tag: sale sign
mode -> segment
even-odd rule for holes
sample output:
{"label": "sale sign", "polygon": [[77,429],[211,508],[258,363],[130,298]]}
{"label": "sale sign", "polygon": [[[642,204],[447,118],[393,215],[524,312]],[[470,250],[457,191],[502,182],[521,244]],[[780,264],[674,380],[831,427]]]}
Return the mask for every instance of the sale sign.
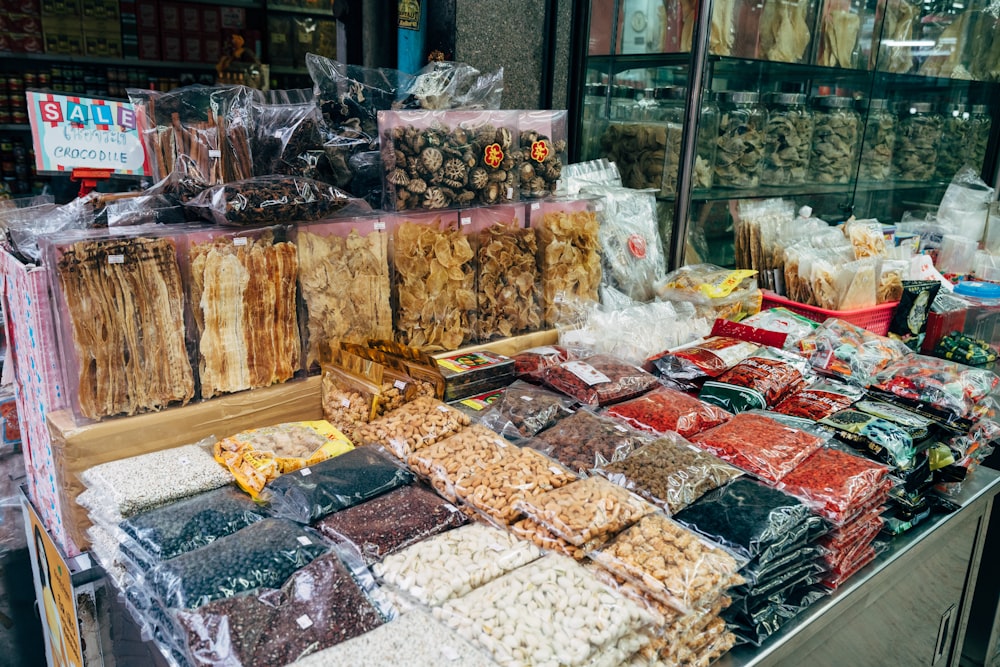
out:
{"label": "sale sign", "polygon": [[147,176],[150,172],[140,137],[135,110],[130,103],[28,91],[27,102],[36,159],[36,170],[40,172],[68,172],[80,168],[109,170],[118,175]]}

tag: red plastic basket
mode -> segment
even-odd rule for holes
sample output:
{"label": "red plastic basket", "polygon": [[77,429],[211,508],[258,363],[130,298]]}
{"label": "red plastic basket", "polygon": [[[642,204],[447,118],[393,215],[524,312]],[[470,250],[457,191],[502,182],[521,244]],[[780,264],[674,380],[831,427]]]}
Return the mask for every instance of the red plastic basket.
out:
{"label": "red plastic basket", "polygon": [[886,335],[898,302],[889,302],[868,308],[841,311],[825,309],[790,300],[767,290],[762,290],[763,295],[762,304],[762,310],[777,307],[783,307],[791,311],[814,321],[823,322],[828,318],[834,317],[868,330],[882,336]]}

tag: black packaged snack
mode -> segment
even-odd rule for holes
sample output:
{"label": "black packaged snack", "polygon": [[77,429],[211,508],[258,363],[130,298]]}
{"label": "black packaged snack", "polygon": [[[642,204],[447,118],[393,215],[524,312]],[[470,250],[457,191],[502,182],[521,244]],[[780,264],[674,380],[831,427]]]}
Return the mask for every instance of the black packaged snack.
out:
{"label": "black packaged snack", "polygon": [[920,351],[926,329],[930,308],[941,287],[940,283],[936,281],[903,281],[903,289],[901,298],[889,327],[889,336],[902,342],[915,351]]}

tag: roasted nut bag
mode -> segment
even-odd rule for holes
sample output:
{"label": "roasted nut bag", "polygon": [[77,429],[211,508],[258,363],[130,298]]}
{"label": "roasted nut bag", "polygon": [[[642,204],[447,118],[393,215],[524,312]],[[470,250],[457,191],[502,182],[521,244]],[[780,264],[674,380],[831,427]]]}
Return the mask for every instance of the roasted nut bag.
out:
{"label": "roasted nut bag", "polygon": [[409,454],[407,462],[411,469],[426,480],[444,497],[452,501],[457,500],[456,487],[464,484],[468,478],[475,476],[491,464],[517,458],[517,449],[496,433],[483,425],[473,424],[449,437]]}
{"label": "roasted nut bag", "polygon": [[452,435],[469,425],[471,421],[468,416],[437,400],[422,396],[357,430],[359,444],[380,444],[386,447],[399,458],[404,461],[414,452]]}

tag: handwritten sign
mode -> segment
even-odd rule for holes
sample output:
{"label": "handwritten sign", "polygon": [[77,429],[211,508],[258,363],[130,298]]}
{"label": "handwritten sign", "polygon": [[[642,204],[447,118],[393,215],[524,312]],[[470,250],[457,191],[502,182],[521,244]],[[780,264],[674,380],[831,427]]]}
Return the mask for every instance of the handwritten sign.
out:
{"label": "handwritten sign", "polygon": [[119,175],[147,175],[151,172],[140,139],[135,110],[129,103],[29,91],[26,95],[36,158],[36,170],[40,172],[70,172],[76,168],[105,169]]}

